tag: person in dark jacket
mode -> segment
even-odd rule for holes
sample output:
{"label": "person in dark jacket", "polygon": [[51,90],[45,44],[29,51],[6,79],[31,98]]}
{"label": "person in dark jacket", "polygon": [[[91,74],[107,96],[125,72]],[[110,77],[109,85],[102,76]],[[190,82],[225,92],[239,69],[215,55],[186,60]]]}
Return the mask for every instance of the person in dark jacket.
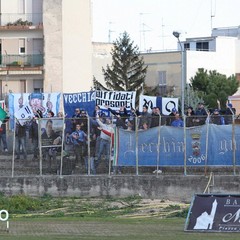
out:
{"label": "person in dark jacket", "polygon": [[27,156],[26,143],[26,124],[22,125],[18,122],[17,121],[15,130],[16,142],[16,155],[17,153],[16,159],[20,159],[20,154],[23,153],[24,160],[27,160]]}
{"label": "person in dark jacket", "polygon": [[2,142],[3,147],[3,151],[6,152],[8,152],[7,140],[6,135],[6,125],[9,118],[10,117],[6,117],[3,121],[1,125],[0,126],[0,145]]}
{"label": "person in dark jacket", "polygon": [[39,153],[39,143],[38,145],[39,140],[39,136],[38,131],[39,131],[38,122],[38,116],[36,115],[34,116],[30,124],[29,131],[29,137],[32,141],[33,147],[33,155],[34,155],[32,160],[34,160],[38,159]]}

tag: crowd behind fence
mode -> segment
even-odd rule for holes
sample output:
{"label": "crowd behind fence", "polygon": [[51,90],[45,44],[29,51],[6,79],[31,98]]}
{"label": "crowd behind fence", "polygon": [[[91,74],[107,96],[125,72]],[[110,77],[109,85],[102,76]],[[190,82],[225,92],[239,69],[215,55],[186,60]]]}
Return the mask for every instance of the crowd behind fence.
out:
{"label": "crowd behind fence", "polygon": [[[34,118],[30,121],[20,122],[24,119],[12,119],[14,126],[13,130],[8,128],[9,122],[2,125],[1,132],[1,167],[0,176],[20,176],[65,175],[96,175],[100,174],[111,175],[127,174],[136,175],[173,173],[180,174],[205,174],[215,168],[220,172],[224,170],[233,174],[237,172],[240,161],[240,146],[239,142],[240,128],[234,115],[225,115],[223,125],[220,118],[216,119],[206,116],[160,116],[138,116],[123,118],[117,115],[110,117],[101,116],[91,117],[87,115],[76,118],[55,117],[43,118]],[[6,144],[2,136],[6,130]]]}

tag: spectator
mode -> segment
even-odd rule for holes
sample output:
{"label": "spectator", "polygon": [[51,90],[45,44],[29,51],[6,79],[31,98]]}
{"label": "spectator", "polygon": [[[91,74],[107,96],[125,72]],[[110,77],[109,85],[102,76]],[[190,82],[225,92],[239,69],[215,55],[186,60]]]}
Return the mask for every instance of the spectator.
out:
{"label": "spectator", "polygon": [[[100,136],[99,149],[97,154],[97,158],[95,164],[95,170],[97,170],[97,168],[100,162],[102,156],[105,152],[106,157],[105,162],[106,160],[106,165],[107,169],[109,168],[110,154],[111,141],[111,137],[110,137],[102,131],[101,130]],[[111,120],[111,118],[106,118],[106,123],[103,123],[102,120],[99,119],[99,117],[98,115],[96,120],[100,128],[107,131],[111,133],[113,133],[113,128]]]}
{"label": "spectator", "polygon": [[236,111],[235,107],[234,109],[231,103],[227,103],[226,106],[227,107],[225,113],[226,117],[225,115],[225,123],[226,125],[231,124],[232,124],[234,120],[234,116],[236,112]]}
{"label": "spectator", "polygon": [[201,101],[200,103],[199,101],[198,106],[195,112],[196,117],[194,121],[195,126],[197,126],[205,124],[206,120],[208,114],[205,108],[203,103]]}
{"label": "spectator", "polygon": [[6,135],[6,128],[8,127],[6,127],[8,119],[10,118],[8,117],[6,117],[2,122],[1,126],[0,127],[0,145],[2,142],[3,147],[3,151],[6,152],[8,152],[8,149]]}
{"label": "spectator", "polygon": [[79,120],[81,116],[81,113],[80,108],[76,108],[75,111],[75,112],[72,116],[72,130],[73,132],[76,128],[76,125],[79,124],[80,124],[80,120]]}
{"label": "spectator", "polygon": [[176,112],[175,115],[175,119],[172,121],[171,126],[176,127],[184,127],[184,123],[182,119],[181,120],[179,112]]}
{"label": "spectator", "polygon": [[162,115],[159,107],[154,107],[152,110],[152,117],[151,124],[151,128],[154,127],[158,127],[160,125],[165,125],[165,118],[160,115]]}
{"label": "spectator", "polygon": [[39,130],[38,123],[39,116],[37,113],[33,118],[30,124],[29,131],[29,138],[32,139],[33,151],[33,159],[31,160],[37,160],[39,156],[39,143],[38,145],[39,139],[39,133],[38,135]]}
{"label": "spectator", "polygon": [[16,124],[15,134],[16,138],[16,159],[20,159],[20,155],[22,151],[24,159],[26,161],[27,161],[27,157],[26,142],[26,125],[21,125],[18,121]]}
{"label": "spectator", "polygon": [[225,122],[224,117],[220,115],[220,110],[218,109],[214,109],[213,113],[210,115],[209,123],[215,124],[218,125],[225,125]]}
{"label": "spectator", "polygon": [[177,112],[177,110],[174,106],[174,108],[172,108],[172,110],[170,114],[166,117],[166,124],[167,126],[171,126],[172,122],[175,120],[175,116]]}
{"label": "spectator", "polygon": [[[111,155],[112,160],[113,162],[114,148],[114,134],[113,132],[109,132],[108,130],[103,129],[99,127],[99,130],[103,131],[103,133],[104,133],[110,137],[111,137],[111,144],[112,142],[111,147],[112,148]],[[113,166],[113,172],[111,173],[116,174],[121,174],[121,167],[119,166]]]}
{"label": "spectator", "polygon": [[75,166],[77,166],[79,164],[83,166],[85,163],[85,168],[86,166],[85,161],[87,146],[86,142],[87,138],[87,136],[85,132],[81,129],[81,125],[77,123],[75,131],[71,133],[70,137],[73,144],[75,156]]}
{"label": "spectator", "polygon": [[186,114],[186,127],[191,127],[195,126],[195,117],[194,119],[195,114],[193,109],[190,105],[187,109],[185,116]]}
{"label": "spectator", "polygon": [[117,127],[125,128],[124,127],[126,118],[127,120],[129,116],[129,115],[125,106],[121,106],[119,110],[112,110],[109,106],[105,106],[111,114],[113,114],[115,117],[116,122],[115,123]]}
{"label": "spectator", "polygon": [[139,118],[139,129],[142,129],[143,127],[143,123],[146,123],[149,129],[151,125],[151,123],[152,117],[150,113],[148,111],[148,106],[145,106],[144,104],[142,113],[140,113]]}

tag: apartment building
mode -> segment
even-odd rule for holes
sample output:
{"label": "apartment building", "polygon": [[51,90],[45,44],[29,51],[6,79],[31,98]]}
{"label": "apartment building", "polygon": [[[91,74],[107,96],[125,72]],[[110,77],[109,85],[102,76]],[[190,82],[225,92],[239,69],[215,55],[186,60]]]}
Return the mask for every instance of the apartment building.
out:
{"label": "apartment building", "polygon": [[9,92],[19,93],[30,92],[70,92],[89,91],[92,84],[92,45],[91,41],[92,33],[91,10],[91,0],[85,0],[83,1],[73,0],[0,0],[0,98],[4,99]]}

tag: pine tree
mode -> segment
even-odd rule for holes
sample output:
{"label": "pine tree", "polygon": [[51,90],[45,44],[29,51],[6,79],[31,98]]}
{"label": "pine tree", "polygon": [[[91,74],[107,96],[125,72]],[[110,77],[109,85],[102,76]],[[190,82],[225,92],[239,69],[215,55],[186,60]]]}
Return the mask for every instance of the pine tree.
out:
{"label": "pine tree", "polygon": [[108,64],[105,70],[103,67],[102,70],[106,87],[104,86],[98,81],[94,77],[93,81],[95,89],[99,90],[130,91],[136,91],[136,95],[139,96],[144,86],[145,77],[146,77],[147,66],[144,66],[143,56],[141,58],[138,47],[133,45],[134,43],[130,38],[126,31],[113,44],[113,48],[111,52],[112,59],[112,63],[111,68]]}

